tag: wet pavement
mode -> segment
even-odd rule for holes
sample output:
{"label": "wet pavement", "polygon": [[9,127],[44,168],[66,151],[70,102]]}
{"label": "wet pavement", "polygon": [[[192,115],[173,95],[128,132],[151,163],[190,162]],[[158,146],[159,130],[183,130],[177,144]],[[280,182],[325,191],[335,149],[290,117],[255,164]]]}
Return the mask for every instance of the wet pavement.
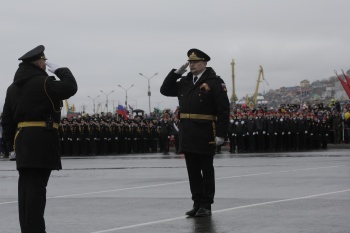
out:
{"label": "wet pavement", "polygon": [[[285,153],[247,154],[230,154],[225,151],[215,157],[216,187],[215,203],[212,207],[213,216],[203,218],[189,218],[184,215],[192,206],[186,168],[183,155],[144,154],[121,156],[72,157],[62,159],[64,170],[52,172],[48,187],[48,197],[45,216],[48,233],[101,233],[105,232],[148,233],[202,233],[206,232],[215,233],[293,233],[297,232],[320,233],[350,233],[350,149],[330,149],[325,151]],[[0,159],[0,233],[20,233],[17,205],[17,184],[18,174],[15,168],[15,162]]]}

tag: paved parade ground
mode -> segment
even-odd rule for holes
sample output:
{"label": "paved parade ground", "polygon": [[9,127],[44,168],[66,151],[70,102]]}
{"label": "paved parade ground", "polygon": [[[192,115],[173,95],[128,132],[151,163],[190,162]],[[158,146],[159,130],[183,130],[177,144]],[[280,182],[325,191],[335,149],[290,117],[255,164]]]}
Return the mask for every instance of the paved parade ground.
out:
{"label": "paved parade ground", "polygon": [[[46,213],[47,233],[102,233],[107,232],[178,233],[183,232],[190,233],[199,232],[222,233],[230,232],[239,233],[350,233],[350,149],[330,149],[326,151],[262,154],[230,154],[224,151],[215,157],[214,161],[216,176],[216,191],[215,202],[212,208],[213,216],[204,218],[187,218],[184,213],[192,207],[188,178],[183,155],[139,154],[118,156],[72,157],[62,159],[64,170],[52,172],[48,187]],[[0,233],[20,233],[17,204],[17,184],[18,174],[15,168],[15,162],[0,159]]]}

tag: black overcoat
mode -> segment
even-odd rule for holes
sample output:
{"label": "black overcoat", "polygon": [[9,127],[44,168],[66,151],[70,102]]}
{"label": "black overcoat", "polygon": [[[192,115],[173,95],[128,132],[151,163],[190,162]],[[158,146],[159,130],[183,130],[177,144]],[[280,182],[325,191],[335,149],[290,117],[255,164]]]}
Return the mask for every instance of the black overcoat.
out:
{"label": "black overcoat", "polygon": [[[229,122],[230,106],[224,81],[216,75],[215,71],[208,66],[205,71],[197,82],[193,85],[193,75],[190,71],[186,77],[182,77],[178,82],[177,80],[182,76],[175,73],[175,69],[172,70],[165,79],[160,89],[160,91],[163,95],[168,96],[178,97],[180,113],[202,114],[207,115],[213,115],[217,117],[213,128],[213,121],[207,120],[185,119],[180,119],[179,130],[179,150],[183,152],[203,154],[215,154],[215,144],[209,144],[215,141],[215,136],[222,137],[227,137]],[[208,86],[209,90],[205,91],[201,86],[203,85]]]}
{"label": "black overcoat", "polygon": [[59,123],[61,115],[60,108],[63,100],[73,96],[77,91],[77,83],[71,71],[67,68],[59,68],[54,72],[60,80],[55,80],[54,76],[48,76],[46,71],[31,63],[21,62],[15,75],[13,83],[8,87],[3,112],[3,117],[2,124],[4,131],[4,139],[9,147],[15,149],[16,155],[17,169],[26,168],[42,168],[54,170],[61,170],[60,151],[58,129],[47,130],[45,127],[26,127],[17,129],[18,122],[39,121],[46,121],[50,116],[55,123]]}

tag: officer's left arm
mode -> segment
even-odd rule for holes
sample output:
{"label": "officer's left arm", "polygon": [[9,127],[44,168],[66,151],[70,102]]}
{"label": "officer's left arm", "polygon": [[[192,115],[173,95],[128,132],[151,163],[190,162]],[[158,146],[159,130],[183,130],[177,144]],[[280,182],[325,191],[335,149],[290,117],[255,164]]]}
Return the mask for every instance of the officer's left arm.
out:
{"label": "officer's left arm", "polygon": [[226,137],[228,132],[229,124],[230,104],[228,99],[226,86],[224,82],[221,78],[217,78],[214,83],[213,92],[214,103],[216,108],[217,115],[216,130],[216,136],[221,137]]}

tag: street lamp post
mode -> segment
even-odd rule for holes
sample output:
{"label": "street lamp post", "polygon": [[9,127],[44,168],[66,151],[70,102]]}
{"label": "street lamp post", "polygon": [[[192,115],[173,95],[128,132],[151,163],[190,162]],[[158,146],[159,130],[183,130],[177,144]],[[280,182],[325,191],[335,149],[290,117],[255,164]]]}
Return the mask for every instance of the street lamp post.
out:
{"label": "street lamp post", "polygon": [[93,100],[93,111],[95,115],[95,100],[101,95],[96,96],[98,97],[93,98],[89,96],[86,96],[89,98]]}
{"label": "street lamp post", "polygon": [[106,98],[106,102],[107,114],[108,112],[108,96],[115,91],[113,90],[108,93],[103,92],[105,91],[100,90],[101,93],[105,94]]}
{"label": "street lamp post", "polygon": [[126,104],[126,109],[128,109],[127,100],[127,92],[130,88],[134,86],[134,84],[132,84],[129,88],[125,88],[118,84],[118,88],[119,87],[125,90],[126,95],[125,106]]}
{"label": "street lamp post", "polygon": [[151,95],[150,86],[150,79],[157,75],[159,73],[155,73],[152,77],[149,78],[145,76],[141,73],[138,74],[140,75],[148,80],[148,90],[149,104],[149,114],[151,114],[151,104],[150,99]]}

